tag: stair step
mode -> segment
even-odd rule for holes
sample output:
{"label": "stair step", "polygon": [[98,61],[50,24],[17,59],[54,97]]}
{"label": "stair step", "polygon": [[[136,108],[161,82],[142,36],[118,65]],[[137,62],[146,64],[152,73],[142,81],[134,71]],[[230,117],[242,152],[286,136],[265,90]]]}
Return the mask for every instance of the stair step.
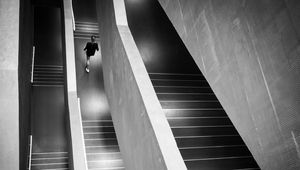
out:
{"label": "stair step", "polygon": [[163,109],[167,117],[220,117],[227,116],[227,115],[223,109],[217,109],[213,108],[215,109]]}
{"label": "stair step", "polygon": [[106,153],[87,153],[87,160],[90,161],[98,161],[113,160],[117,160],[121,159],[121,153],[119,152],[110,152]]}
{"label": "stair step", "polygon": [[35,65],[34,70],[35,71],[44,71],[53,72],[51,71],[56,72],[63,72],[64,71],[64,67],[36,67]]}
{"label": "stair step", "polygon": [[186,165],[189,170],[197,170],[201,169],[210,170],[230,170],[244,168],[252,168],[257,167],[257,165],[255,161],[252,157],[253,156],[239,156],[235,157],[227,157],[210,159],[194,160],[185,160]]}
{"label": "stair step", "polygon": [[45,158],[49,158],[64,157],[68,157],[68,152],[33,152],[32,155],[32,159]]}
{"label": "stair step", "polygon": [[76,26],[75,34],[76,33],[94,33],[98,34],[99,30],[98,27],[88,26],[90,27]]}
{"label": "stair step", "polygon": [[112,126],[84,126],[83,129],[84,134],[96,132],[115,132],[114,127]]}
{"label": "stair step", "polygon": [[88,167],[89,169],[98,168],[106,168],[108,167],[113,168],[117,167],[116,168],[124,167],[124,163],[123,163],[122,159],[115,159],[113,160],[96,161],[88,161]]}
{"label": "stair step", "polygon": [[68,162],[68,157],[55,157],[53,158],[38,158],[32,159],[32,164],[44,164],[51,163],[49,164],[54,163],[63,163]]}
{"label": "stair step", "polygon": [[175,109],[194,108],[218,108],[222,109],[222,107],[218,100],[201,100],[193,101],[185,100],[179,101],[173,100],[169,100],[167,101],[160,101],[160,103],[163,109],[171,109],[169,108]]}
{"label": "stair step", "polygon": [[98,25],[98,23],[84,22],[76,22],[75,25],[76,31],[79,30],[84,30],[88,31],[95,30],[99,30]]}
{"label": "stair step", "polygon": [[51,76],[34,76],[33,79],[35,81],[44,81],[48,82],[48,81],[52,82],[50,81],[63,82],[64,81],[64,77],[63,76],[59,77]]}
{"label": "stair step", "polygon": [[246,156],[251,156],[251,155],[248,149],[245,145],[229,146],[223,145],[225,146],[218,146],[204,147],[196,148],[198,147],[186,148],[180,148],[180,151],[184,159],[203,159],[210,158],[227,157]]}
{"label": "stair step", "polygon": [[34,85],[55,85],[53,86],[57,85],[62,86],[64,85],[64,82],[52,82],[38,81],[39,82],[34,81],[33,84]]}
{"label": "stair step", "polygon": [[95,133],[85,133],[84,136],[85,139],[90,139],[105,138],[116,138],[116,136],[115,132],[97,132]]}
{"label": "stair step", "polygon": [[174,117],[170,118],[169,116],[168,121],[171,127],[180,126],[195,126],[199,125],[204,126],[217,126],[232,125],[232,124],[229,118],[227,117],[208,118],[201,118],[180,117]]}
{"label": "stair step", "polygon": [[65,163],[55,163],[39,164],[32,164],[31,167],[32,170],[36,170],[47,169],[55,169],[68,168],[68,162],[63,162]]}
{"label": "stair step", "polygon": [[196,86],[205,87],[209,86],[208,82],[205,80],[182,80],[166,79],[151,79],[153,85],[156,86]]}
{"label": "stair step", "polygon": [[64,73],[62,72],[57,73],[49,72],[42,72],[38,71],[40,72],[34,72],[34,77],[64,77]]}
{"label": "stair step", "polygon": [[239,135],[212,135],[210,136],[189,136],[179,137],[175,137],[178,147],[196,147],[215,146],[236,145],[243,145],[244,143],[242,139],[241,139]]}
{"label": "stair step", "polygon": [[232,169],[235,170],[260,170],[260,168],[256,167],[258,168],[243,168],[239,169],[241,168],[237,169]]}
{"label": "stair step", "polygon": [[32,73],[37,74],[42,74],[46,75],[53,74],[64,74],[64,71],[62,70],[53,70],[39,69],[34,69],[34,72]]}
{"label": "stair step", "polygon": [[62,74],[40,74],[34,73],[33,78],[35,79],[46,80],[44,79],[49,80],[62,80],[64,79],[64,75]]}
{"label": "stair step", "polygon": [[35,67],[33,68],[63,68],[63,66],[61,65],[41,65],[37,64],[33,66]]}
{"label": "stair step", "polygon": [[90,39],[91,36],[96,36],[96,38],[99,38],[98,33],[97,31],[93,32],[85,32],[82,30],[78,31],[80,30],[74,32],[74,38],[83,38]]}
{"label": "stair step", "polygon": [[110,167],[112,168],[107,167],[105,168],[89,168],[89,170],[125,170],[125,167]]}
{"label": "stair step", "polygon": [[78,25],[76,26],[81,25],[87,25],[96,26],[99,24],[96,22],[87,22],[79,21],[75,21],[75,25]]}
{"label": "stair step", "polygon": [[204,127],[206,126],[200,127],[193,127],[188,126],[184,127],[171,127],[173,133],[175,137],[192,136],[207,136],[226,135],[238,135],[238,133],[234,127],[232,126],[222,126]]}
{"label": "stair step", "polygon": [[95,120],[93,121],[83,121],[83,127],[94,126],[113,126],[113,124],[112,120]]}
{"label": "stair step", "polygon": [[201,74],[190,74],[174,73],[149,73],[150,80],[151,79],[165,79],[182,80],[205,80],[204,76]]}
{"label": "stair step", "polygon": [[33,76],[36,77],[64,77],[64,72],[58,72],[44,71],[34,71]]}
{"label": "stair step", "polygon": [[64,68],[63,67],[61,68],[44,68],[40,67],[39,69],[39,67],[35,67],[34,70],[34,72],[52,72],[57,73],[55,72],[61,73],[59,72],[64,72]]}
{"label": "stair step", "polygon": [[36,84],[31,85],[34,87],[41,87],[54,88],[63,88],[64,87],[63,83],[62,85],[50,85],[48,84],[44,85]]}
{"label": "stair step", "polygon": [[86,149],[86,153],[101,153],[116,152],[120,152],[119,146],[117,145],[106,145],[104,146],[87,146]]}
{"label": "stair step", "polygon": [[60,168],[50,169],[46,169],[34,168],[30,168],[33,170],[69,170],[69,168]]}
{"label": "stair step", "polygon": [[41,81],[64,81],[64,77],[62,76],[58,77],[52,76],[36,76],[35,75],[34,80]]}
{"label": "stair step", "polygon": [[58,81],[64,81],[64,76],[62,75],[63,76],[48,75],[36,75],[32,78],[35,80],[42,81],[46,80],[44,81],[53,81],[51,80]]}
{"label": "stair step", "polygon": [[217,100],[216,95],[215,97],[214,93],[157,93],[157,96],[160,101],[171,100],[177,101],[178,100]]}
{"label": "stair step", "polygon": [[154,88],[157,94],[158,93],[212,93],[212,91],[210,87],[193,87],[177,86],[154,86]]}
{"label": "stair step", "polygon": [[97,120],[93,119],[92,120],[88,119],[83,119],[82,122],[89,122],[93,121],[97,121],[101,120],[99,121],[104,120],[112,120],[112,118],[110,114],[111,113],[108,113],[104,115],[101,115],[101,119],[95,119]]}
{"label": "stair step", "polygon": [[51,82],[58,83],[64,83],[64,79],[38,79],[34,77],[33,80],[34,82],[38,83],[42,82],[40,83],[53,83]]}
{"label": "stair step", "polygon": [[101,139],[85,139],[85,145],[88,146],[99,146],[114,145],[118,145],[117,139],[115,138],[103,138]]}
{"label": "stair step", "polygon": [[64,85],[64,82],[50,81],[35,81],[34,80],[33,85],[47,85],[45,86],[50,85],[57,86],[55,85],[62,86]]}

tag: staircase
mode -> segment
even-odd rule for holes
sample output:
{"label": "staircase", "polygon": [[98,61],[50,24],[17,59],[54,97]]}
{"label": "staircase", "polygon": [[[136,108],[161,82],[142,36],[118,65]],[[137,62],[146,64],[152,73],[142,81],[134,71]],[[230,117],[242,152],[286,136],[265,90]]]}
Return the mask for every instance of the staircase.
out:
{"label": "staircase", "polygon": [[[86,153],[88,168],[90,170],[125,170],[125,169],[118,144],[111,116],[110,115],[100,120],[83,120],[83,128]],[[82,39],[90,40],[92,35],[98,37],[98,33],[99,31],[98,27],[98,23],[88,22],[80,22],[76,21],[75,24],[74,39],[78,42],[82,41]]]}
{"label": "staircase", "polygon": [[67,170],[69,169],[68,164],[69,164],[68,153],[66,152],[50,152],[46,153],[32,153],[31,166],[31,170]]}
{"label": "staircase", "polygon": [[86,152],[88,165],[88,170],[125,170],[125,169],[119,148],[113,124],[111,118],[108,118],[104,120],[83,120],[83,127],[85,143]]}
{"label": "staircase", "polygon": [[93,35],[97,37],[95,38],[99,38],[98,35],[99,32],[98,23],[88,22],[82,22],[76,21],[75,24],[74,38],[87,39],[91,40],[90,39],[90,37]]}
{"label": "staircase", "polygon": [[53,65],[36,65],[34,66],[33,79],[33,86],[63,86],[64,84],[64,71],[63,66]]}
{"label": "staircase", "polygon": [[160,73],[150,73],[149,75],[166,116],[170,125],[181,154],[189,170],[231,170],[235,169],[246,170],[259,170],[258,166],[247,147],[241,138],[217,99],[205,78],[200,74],[182,74]]}

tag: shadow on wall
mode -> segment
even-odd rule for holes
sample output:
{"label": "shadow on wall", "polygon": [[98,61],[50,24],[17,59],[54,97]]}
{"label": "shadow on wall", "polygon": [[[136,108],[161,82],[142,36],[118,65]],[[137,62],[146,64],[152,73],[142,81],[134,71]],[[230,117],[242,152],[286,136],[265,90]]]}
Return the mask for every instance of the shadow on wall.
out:
{"label": "shadow on wall", "polygon": [[31,77],[31,67],[33,43],[33,12],[32,5],[30,1],[20,1],[20,13],[23,15],[20,15],[20,20],[19,43],[19,57],[18,61],[19,63],[18,67],[19,73],[18,71],[19,79],[19,142],[19,149],[20,147],[19,156],[20,161],[19,166],[20,170],[27,166],[27,161],[29,141],[29,136],[31,133],[31,129],[30,125],[31,123],[30,119],[31,107],[30,100],[31,102],[31,85],[30,81]]}
{"label": "shadow on wall", "polygon": [[125,2],[127,13],[128,23],[135,41],[140,52],[142,56],[148,72],[163,72],[196,73],[200,71],[195,67],[190,67],[195,65],[195,63],[179,37],[171,22],[170,22],[165,13],[159,4],[157,0],[143,0],[139,1],[135,0],[125,0]]}

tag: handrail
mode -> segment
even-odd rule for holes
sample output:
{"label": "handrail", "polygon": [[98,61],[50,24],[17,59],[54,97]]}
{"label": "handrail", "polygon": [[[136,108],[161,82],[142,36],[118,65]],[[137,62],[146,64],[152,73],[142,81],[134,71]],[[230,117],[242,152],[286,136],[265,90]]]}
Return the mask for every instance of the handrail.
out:
{"label": "handrail", "polygon": [[32,59],[31,73],[31,83],[33,83],[33,78],[34,70],[34,66],[35,52],[35,46],[33,46]]}
{"label": "handrail", "polygon": [[[83,153],[84,156],[85,160],[84,158],[85,164],[85,166],[86,170],[88,170],[87,158],[86,151],[84,148]],[[80,124],[79,125],[81,126],[80,130],[81,128],[81,133],[83,139],[84,137],[83,129],[82,125],[83,125],[82,121],[82,117],[80,116],[79,115],[79,120]],[[78,103],[77,101],[79,113],[81,116],[81,109],[80,102],[80,98],[78,97],[77,99]],[[85,140],[82,140],[82,145],[85,146],[86,146],[85,144]]]}
{"label": "handrail", "polygon": [[76,29],[75,20],[74,14],[73,5],[72,1],[70,1],[71,9],[72,23],[73,31],[77,30]]}
{"label": "handrail", "polygon": [[32,154],[32,135],[30,135],[29,138],[29,153],[28,166],[28,170],[31,170],[31,166]]}

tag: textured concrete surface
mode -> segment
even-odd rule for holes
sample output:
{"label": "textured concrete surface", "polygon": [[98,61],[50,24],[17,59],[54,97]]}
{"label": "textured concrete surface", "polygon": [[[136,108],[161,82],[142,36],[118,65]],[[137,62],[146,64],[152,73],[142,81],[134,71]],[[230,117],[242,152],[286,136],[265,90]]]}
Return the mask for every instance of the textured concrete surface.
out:
{"label": "textured concrete surface", "polygon": [[126,169],[135,170],[151,170],[155,169],[164,170],[162,169],[182,170],[186,169],[185,165],[177,147],[170,128],[152,86],[141,57],[135,44],[127,24],[124,4],[123,0],[105,0],[101,1],[97,1],[98,18],[99,20],[103,62],[103,67],[105,87],[112,114],[112,116],[120,147],[125,163]]}
{"label": "textured concrete surface", "polygon": [[63,0],[64,8],[64,32],[63,30],[64,35],[63,40],[65,60],[66,65],[65,66],[67,80],[67,85],[65,91],[67,99],[68,116],[68,127],[70,142],[70,155],[72,158],[70,161],[70,166],[72,170],[87,170],[87,166],[85,149],[82,124],[80,106],[77,96],[76,72],[75,61],[74,41],[73,34],[73,30],[72,5],[71,0]]}
{"label": "textured concrete surface", "polygon": [[158,0],[161,4],[186,46],[210,84],[226,111],[258,162],[262,169],[277,170],[292,170],[300,168],[300,150],[299,146],[300,138],[300,64],[299,60],[300,50],[299,35],[300,29],[300,1],[294,0],[263,0],[259,1],[245,0],[217,1],[211,0]]}
{"label": "textured concrete surface", "polygon": [[14,170],[19,169],[19,107],[18,66],[19,32],[19,8],[20,8],[18,0],[1,0],[0,3],[0,69],[0,136],[0,151],[1,149],[0,163],[1,169]]}

